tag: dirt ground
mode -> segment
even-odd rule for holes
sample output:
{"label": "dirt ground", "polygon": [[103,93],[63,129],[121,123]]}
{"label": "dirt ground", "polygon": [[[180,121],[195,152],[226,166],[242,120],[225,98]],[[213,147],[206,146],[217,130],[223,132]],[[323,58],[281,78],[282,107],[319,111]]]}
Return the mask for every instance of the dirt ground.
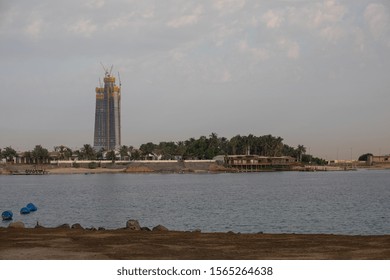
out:
{"label": "dirt ground", "polygon": [[309,235],[295,234],[248,234],[226,233],[176,232],[175,231],[161,232],[130,231],[125,229],[92,231],[80,229],[51,229],[47,228],[25,229],[0,228],[0,259],[9,260],[27,260],[31,259],[38,260],[46,259],[63,260],[77,260],[86,259],[91,260],[120,259],[176,259],[180,260],[199,259],[214,259],[218,260],[239,259],[259,259],[282,260],[308,259],[321,260],[332,259],[336,260],[359,259],[390,259],[390,235],[378,236]]}

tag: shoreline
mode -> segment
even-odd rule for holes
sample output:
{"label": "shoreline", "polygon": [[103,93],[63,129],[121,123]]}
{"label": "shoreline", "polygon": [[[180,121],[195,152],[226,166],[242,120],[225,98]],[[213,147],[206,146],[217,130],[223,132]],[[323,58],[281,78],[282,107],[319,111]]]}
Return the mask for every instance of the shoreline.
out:
{"label": "shoreline", "polygon": [[198,259],[212,259],[216,260],[235,259],[247,260],[251,259],[296,260],[354,260],[369,259],[386,260],[390,259],[390,235],[365,236],[351,235],[311,234],[267,234],[237,233],[229,232],[225,233],[217,232],[213,233],[173,231],[135,231],[127,229],[95,230],[62,228],[0,228],[0,259],[7,260],[78,260],[89,259],[93,260],[120,259],[134,260],[139,259],[179,259],[183,260]]}
{"label": "shoreline", "polygon": [[59,175],[70,174],[68,175],[77,174],[126,174],[170,174],[168,173],[177,174],[193,174],[202,173],[200,174],[208,173],[212,174],[227,173],[252,173],[275,172],[333,172],[361,170],[390,170],[390,166],[371,166],[358,167],[354,169],[339,170],[325,169],[321,168],[304,170],[300,169],[284,170],[267,170],[255,172],[239,172],[225,168],[215,168],[213,165],[211,168],[194,170],[192,169],[161,169],[157,170],[146,166],[109,168],[105,167],[92,168],[78,167],[79,168],[71,167],[54,167],[50,166],[50,168],[42,168],[46,172],[43,174],[24,174],[23,169],[19,170],[14,170],[7,168],[0,169],[0,175],[24,175],[28,176],[33,175]]}

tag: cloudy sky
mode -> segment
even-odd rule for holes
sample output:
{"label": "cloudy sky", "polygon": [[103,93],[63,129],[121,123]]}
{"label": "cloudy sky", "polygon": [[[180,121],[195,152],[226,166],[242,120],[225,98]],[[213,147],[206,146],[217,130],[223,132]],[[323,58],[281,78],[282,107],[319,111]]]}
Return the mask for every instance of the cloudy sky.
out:
{"label": "cloudy sky", "polygon": [[78,1],[28,0],[10,1],[0,0],[0,83],[1,87],[0,118],[0,148],[11,146],[18,150],[32,149],[38,143],[49,149],[61,144],[76,148],[93,143],[95,88],[104,74],[100,62],[109,67],[114,64],[113,74],[120,72],[122,83],[122,144],[137,146],[145,142],[176,141],[215,133],[229,138],[238,134],[271,135],[284,137],[284,142],[292,146],[303,144],[315,155],[331,159],[356,157],[363,153],[390,153],[390,130],[388,126],[390,115],[390,2],[386,0],[200,0],[196,1],[170,0],[98,0]]}

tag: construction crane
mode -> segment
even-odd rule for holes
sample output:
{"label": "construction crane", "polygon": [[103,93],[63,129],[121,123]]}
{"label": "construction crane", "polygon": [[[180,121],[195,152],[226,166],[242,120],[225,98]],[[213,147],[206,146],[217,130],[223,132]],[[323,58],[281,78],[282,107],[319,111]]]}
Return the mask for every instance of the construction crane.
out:
{"label": "construction crane", "polygon": [[105,67],[101,61],[100,63],[102,66],[105,73],[105,75],[111,76],[112,71],[113,67],[113,65],[111,65],[110,71],[107,70],[109,69]]}

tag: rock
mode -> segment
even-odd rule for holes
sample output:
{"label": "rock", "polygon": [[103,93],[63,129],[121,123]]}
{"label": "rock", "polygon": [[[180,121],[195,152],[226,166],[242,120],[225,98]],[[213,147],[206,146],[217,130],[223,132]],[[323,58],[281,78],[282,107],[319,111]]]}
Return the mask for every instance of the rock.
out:
{"label": "rock", "polygon": [[151,229],[147,227],[142,227],[141,230],[144,231],[151,231]]}
{"label": "rock", "polygon": [[70,225],[68,224],[63,224],[56,227],[58,229],[70,229]]}
{"label": "rock", "polygon": [[169,231],[167,228],[161,225],[159,225],[155,226],[152,230],[153,231],[161,231],[159,232],[164,231]]}
{"label": "rock", "polygon": [[139,224],[138,220],[128,220],[126,224],[126,229],[134,231],[138,231],[142,229],[141,228]]}
{"label": "rock", "polygon": [[73,229],[85,229],[78,223],[74,224],[70,227]]}
{"label": "rock", "polygon": [[107,230],[103,227],[98,227],[98,231],[102,231]]}
{"label": "rock", "polygon": [[25,228],[25,227],[24,223],[20,221],[18,221],[10,223],[8,227],[11,228],[16,228],[18,229]]}

